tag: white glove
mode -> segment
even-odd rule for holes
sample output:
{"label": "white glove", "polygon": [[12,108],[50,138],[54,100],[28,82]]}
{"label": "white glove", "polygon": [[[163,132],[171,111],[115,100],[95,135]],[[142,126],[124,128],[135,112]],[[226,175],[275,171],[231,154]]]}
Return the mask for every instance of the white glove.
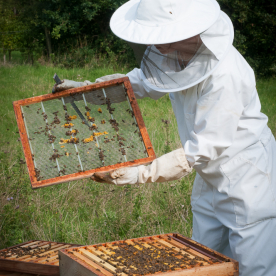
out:
{"label": "white glove", "polygon": [[[71,80],[64,79],[61,84],[55,84],[52,91],[54,93],[62,91],[69,89],[74,88],[85,86],[93,84],[93,83],[87,80],[86,80],[83,82],[78,82]],[[127,75],[117,73],[116,74],[108,75],[96,79],[95,83],[104,82],[102,81],[107,81],[119,78],[125,77]]]}
{"label": "white glove", "polygon": [[141,165],[137,167],[131,167],[123,168],[113,171],[109,173],[96,173],[90,178],[93,180],[102,183],[114,184],[120,186],[128,184],[136,184],[171,181],[179,179],[189,174],[192,170],[185,156],[184,148],[181,148],[164,155],[154,160],[151,164],[147,166]]}
{"label": "white glove", "polygon": [[89,85],[93,84],[93,83],[87,80],[83,81],[85,82],[78,82],[70,80],[64,79],[61,84],[55,84],[53,88],[53,93],[63,91],[68,89],[80,87]]}
{"label": "white glove", "polygon": [[98,83],[111,80],[121,78],[126,77],[126,75],[118,73],[115,74],[109,75],[108,75],[101,77],[95,80],[95,83]]}

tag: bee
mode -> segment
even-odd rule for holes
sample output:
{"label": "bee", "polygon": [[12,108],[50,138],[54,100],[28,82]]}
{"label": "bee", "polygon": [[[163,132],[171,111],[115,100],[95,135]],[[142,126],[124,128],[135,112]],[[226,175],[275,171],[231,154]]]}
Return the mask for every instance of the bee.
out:
{"label": "bee", "polygon": [[104,154],[102,150],[100,150],[99,153],[99,157],[102,162],[104,159]]}

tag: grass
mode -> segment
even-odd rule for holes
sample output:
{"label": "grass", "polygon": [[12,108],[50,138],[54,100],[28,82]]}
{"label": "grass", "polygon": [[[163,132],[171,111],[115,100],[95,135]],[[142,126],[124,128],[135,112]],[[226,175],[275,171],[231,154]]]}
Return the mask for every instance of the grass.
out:
{"label": "grass", "polygon": [[[0,66],[0,101],[1,105],[0,114],[1,123],[0,142],[0,248],[9,246],[32,239],[37,239],[84,244],[90,244],[120,239],[172,232],[179,232],[187,236],[191,236],[192,230],[192,217],[190,203],[191,191],[195,173],[181,180],[168,183],[118,187],[112,185],[96,183],[90,180],[82,180],[53,186],[36,190],[32,190],[27,172],[26,165],[19,163],[20,159],[24,159],[12,105],[13,101],[46,93],[50,93],[53,83],[52,77],[56,71],[61,78],[80,80],[91,80],[104,75],[115,73],[113,69],[105,65],[99,64],[93,68],[79,69],[62,69],[49,66],[34,66],[22,65]],[[162,119],[170,121],[170,150],[176,149],[181,146],[180,140],[177,132],[177,126],[168,96],[167,95],[157,101],[148,99],[138,100],[154,149],[159,157],[167,151],[166,131]],[[257,85],[262,104],[262,109],[269,117],[269,124],[275,136],[276,132],[276,108],[274,104],[276,100],[276,80],[260,80]]]}
{"label": "grass", "polygon": [[[13,101],[50,92],[54,82],[52,78],[56,71],[61,78],[80,80],[91,80],[104,75],[114,73],[113,69],[107,67],[97,68],[92,70],[84,69],[72,69],[68,70],[43,66],[16,65],[12,66],[0,67],[0,100],[1,104],[0,115],[1,119],[0,146],[0,248],[8,246],[32,239],[40,239],[83,244],[89,244],[120,239],[170,232],[180,232],[191,237],[191,225],[192,219],[190,205],[190,198],[194,174],[183,180],[160,184],[149,184],[138,186],[117,187],[112,185],[96,183],[90,180],[84,180],[66,183],[36,190],[31,189],[30,183],[25,164],[19,164],[20,159],[24,159],[12,105]],[[138,102],[142,112],[157,155],[164,155],[166,144],[166,133],[161,119],[170,120],[170,131],[177,134],[170,137],[170,146],[172,150],[181,146],[177,131],[177,127],[168,96],[164,97],[157,101],[146,99]]]}

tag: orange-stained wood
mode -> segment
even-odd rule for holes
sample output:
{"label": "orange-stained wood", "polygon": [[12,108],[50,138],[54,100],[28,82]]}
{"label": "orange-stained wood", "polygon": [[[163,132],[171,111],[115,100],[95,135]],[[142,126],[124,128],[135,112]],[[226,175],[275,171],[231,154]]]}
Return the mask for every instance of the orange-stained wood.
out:
{"label": "orange-stained wood", "polygon": [[158,275],[167,276],[239,276],[239,271],[238,273],[235,269],[235,264],[231,263],[220,263],[222,264],[217,264],[210,266],[208,266],[196,267],[184,270],[180,270],[165,272],[161,273],[163,272],[152,274],[148,274],[147,276],[154,276]]}
{"label": "orange-stained wood", "polygon": [[63,97],[74,95],[77,93],[82,93],[88,91],[94,91],[99,89],[108,87],[122,84],[126,82],[130,82],[128,77],[123,77],[125,78],[121,78],[104,82],[94,84],[76,88],[70,89],[52,94],[52,93],[34,97],[29,98],[20,100],[13,102],[21,106],[29,105],[30,104],[37,103],[42,101],[46,101],[56,99]]}
{"label": "orange-stained wood", "polygon": [[[101,172],[110,172],[119,168],[150,164],[156,157],[143,119],[136,99],[129,80],[127,76],[119,79],[98,83],[82,87],[71,89],[53,94],[48,94],[34,97],[13,102],[14,109],[24,153],[32,187],[33,188],[39,188],[70,181],[82,179],[91,177],[94,173]],[[94,91],[99,89],[119,85],[124,85],[126,91],[138,125],[145,147],[147,151],[148,157],[112,165],[67,175],[60,176],[44,180],[37,181],[36,177],[34,164],[27,134],[23,117],[21,110],[21,106],[23,106],[31,104],[55,99],[76,94],[77,93],[82,93],[86,91]]]}
{"label": "orange-stained wood", "polygon": [[127,88],[127,93],[130,100],[130,103],[131,105],[139,128],[144,142],[146,150],[147,150],[148,156],[154,156],[155,158],[155,153],[152,146],[146,127],[142,116],[136,99],[132,88],[130,83],[129,81],[124,83],[126,90]]}
{"label": "orange-stained wood", "polygon": [[13,102],[14,109],[15,113],[16,119],[18,126],[20,137],[21,142],[23,147],[23,150],[25,157],[28,170],[31,183],[35,183],[37,181],[35,175],[35,169],[34,164],[32,159],[32,155],[26,130],[22,112],[21,109],[21,105],[17,102]]}

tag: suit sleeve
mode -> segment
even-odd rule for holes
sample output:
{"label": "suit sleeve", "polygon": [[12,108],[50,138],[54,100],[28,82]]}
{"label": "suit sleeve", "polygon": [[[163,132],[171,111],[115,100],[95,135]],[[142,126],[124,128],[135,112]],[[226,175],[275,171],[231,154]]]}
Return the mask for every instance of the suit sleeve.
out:
{"label": "suit sleeve", "polygon": [[167,93],[160,92],[144,87],[143,83],[141,79],[140,74],[141,70],[137,68],[136,68],[127,74],[127,76],[128,76],[132,86],[134,92],[137,99],[141,99],[147,97],[149,97],[155,100],[157,100],[166,94]]}
{"label": "suit sleeve", "polygon": [[[227,149],[233,144],[240,120],[249,96],[254,88],[243,87],[239,81],[235,81],[230,75],[221,75],[214,77],[210,77],[204,82],[202,91],[197,103],[193,129],[190,133],[190,139],[185,143],[184,148],[189,163],[196,169],[197,166],[205,166],[206,163],[217,158]],[[246,91],[241,90],[246,89]]]}

